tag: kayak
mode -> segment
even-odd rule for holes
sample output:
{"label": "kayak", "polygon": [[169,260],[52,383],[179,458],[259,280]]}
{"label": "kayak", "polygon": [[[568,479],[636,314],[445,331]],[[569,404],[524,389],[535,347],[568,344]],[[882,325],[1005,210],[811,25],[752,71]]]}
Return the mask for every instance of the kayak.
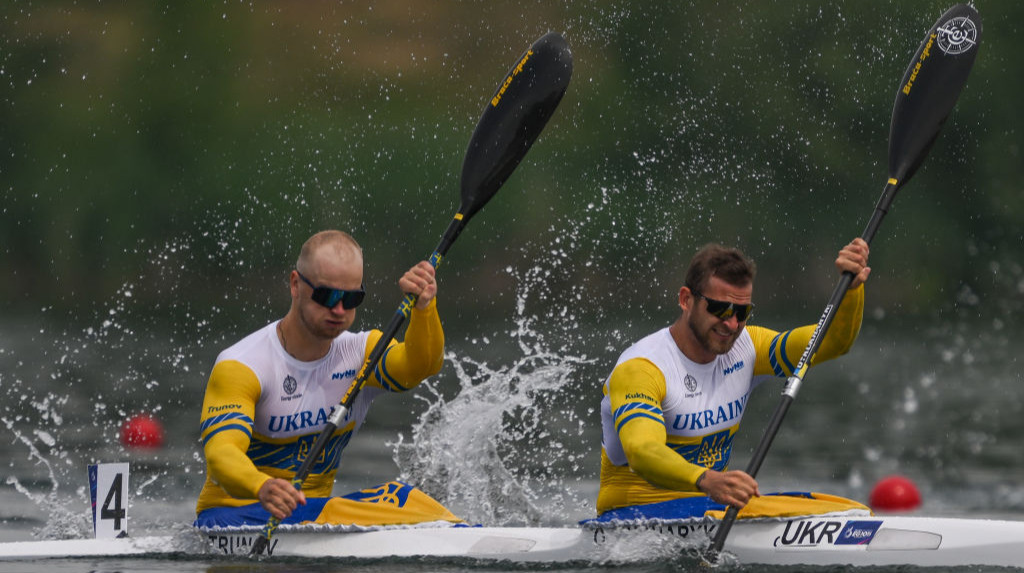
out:
{"label": "kayak", "polygon": [[[529,527],[411,526],[341,531],[325,526],[298,526],[279,530],[271,539],[265,559],[312,558],[337,558],[376,559],[422,557],[540,563],[591,562],[641,562],[687,553],[697,556],[706,547],[717,526],[717,519],[706,518],[677,523],[655,522],[623,526],[571,527]],[[1024,521],[906,516],[837,516],[821,515],[797,518],[740,520],[735,524],[725,544],[726,559],[734,559],[743,564],[887,566],[1020,566],[1024,561]],[[180,534],[131,538],[0,542],[0,561],[52,558],[141,556],[150,557],[173,554],[246,556],[259,533],[257,529],[227,531],[199,530]]]}
{"label": "kayak", "polygon": [[[357,525],[281,524],[270,539],[263,559],[382,559],[415,557],[542,564],[587,563],[643,563],[675,558],[703,559],[724,514],[721,506],[699,496],[612,510],[568,527],[486,527],[441,520],[402,525]],[[916,566],[1019,566],[1024,563],[1024,521],[911,516],[907,514],[875,515],[867,506],[845,498],[813,492],[785,492],[760,496],[746,506],[725,540],[723,559],[746,564],[789,565]],[[0,543],[0,561],[34,560],[44,558],[186,556],[247,559],[264,528],[260,525],[212,525],[185,527],[171,535],[128,536],[125,507],[129,496],[127,464],[98,464],[89,467],[95,539],[27,541]],[[427,494],[397,481],[359,491],[363,504],[395,503]],[[409,495],[370,495],[395,488]]]}

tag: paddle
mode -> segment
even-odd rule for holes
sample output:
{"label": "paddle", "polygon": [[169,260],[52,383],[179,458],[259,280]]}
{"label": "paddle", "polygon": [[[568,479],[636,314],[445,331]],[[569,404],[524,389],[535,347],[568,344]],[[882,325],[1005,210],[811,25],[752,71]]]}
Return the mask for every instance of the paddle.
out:
{"label": "paddle", "polygon": [[[891,121],[889,141],[889,176],[888,181],[862,236],[865,241],[870,244],[898,191],[914,174],[928,154],[965,84],[977,53],[981,30],[981,21],[975,8],[960,3],[945,12],[931,28],[909,65],[897,92]],[[795,399],[808,367],[828,329],[840,304],[854,277],[851,272],[842,275],[792,376],[788,378],[782,397],[746,470],[749,475],[756,476],[789,408]],[[714,563],[738,514],[737,508],[729,506],[704,558]]]}
{"label": "paddle", "polygon": [[[572,55],[564,38],[551,31],[539,39],[519,58],[504,78],[486,106],[470,140],[464,159],[461,177],[461,202],[458,210],[429,259],[431,265],[436,268],[469,221],[495,194],[515,169],[540,134],[557,107],[569,84],[573,67]],[[361,371],[329,418],[292,480],[294,487],[300,490],[314,463],[324,450],[335,431],[346,419],[353,403],[416,302],[416,297],[407,294],[371,352]],[[272,516],[252,545],[250,555],[261,555],[265,550],[280,521]]]}

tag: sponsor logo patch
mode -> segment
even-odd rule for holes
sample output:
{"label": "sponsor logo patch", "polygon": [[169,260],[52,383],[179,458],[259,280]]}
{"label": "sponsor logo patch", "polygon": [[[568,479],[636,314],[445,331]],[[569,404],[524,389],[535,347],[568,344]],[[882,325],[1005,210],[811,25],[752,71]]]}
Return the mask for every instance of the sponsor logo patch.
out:
{"label": "sponsor logo patch", "polygon": [[628,401],[633,400],[642,400],[653,403],[657,403],[655,399],[645,394],[637,392],[632,392],[625,395],[625,399]]}
{"label": "sponsor logo patch", "polygon": [[346,378],[354,377],[358,372],[354,369],[350,369],[342,372],[336,372],[332,374],[332,380],[342,380]]}
{"label": "sponsor logo patch", "polygon": [[727,376],[739,370],[743,369],[745,365],[743,360],[741,360],[730,366],[723,369],[723,375]]}
{"label": "sponsor logo patch", "polygon": [[848,521],[840,533],[835,543],[837,545],[865,545],[870,543],[879,529],[882,523],[881,521]]}

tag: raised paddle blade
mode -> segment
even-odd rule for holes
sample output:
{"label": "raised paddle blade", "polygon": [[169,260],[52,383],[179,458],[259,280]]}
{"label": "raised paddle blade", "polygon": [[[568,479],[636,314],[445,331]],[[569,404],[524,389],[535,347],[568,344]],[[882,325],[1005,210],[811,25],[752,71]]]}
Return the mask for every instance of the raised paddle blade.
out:
{"label": "raised paddle blade", "polygon": [[515,169],[542,131],[563,97],[572,75],[573,59],[568,44],[562,36],[554,32],[549,32],[536,41],[513,65],[486,106],[468,145],[461,174],[461,203],[459,211],[464,219],[469,219],[493,196]]}
{"label": "raised paddle blade", "polygon": [[924,160],[965,85],[977,54],[982,28],[980,16],[973,6],[958,4],[944,13],[929,31],[910,64],[897,91],[890,130],[889,153],[889,176],[901,185],[910,179]]}

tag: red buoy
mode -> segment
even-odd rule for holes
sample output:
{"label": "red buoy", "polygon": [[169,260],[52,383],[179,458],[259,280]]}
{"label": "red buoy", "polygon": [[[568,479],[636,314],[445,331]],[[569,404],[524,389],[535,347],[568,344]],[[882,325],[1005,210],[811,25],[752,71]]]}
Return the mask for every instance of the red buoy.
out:
{"label": "red buoy", "polygon": [[894,475],[884,478],[877,483],[871,492],[869,502],[871,507],[875,510],[891,512],[910,511],[919,507],[921,503],[921,496],[914,482],[903,476]]}
{"label": "red buoy", "polygon": [[120,440],[123,446],[150,449],[157,449],[163,445],[164,437],[164,430],[162,424],[155,417],[145,414],[140,414],[128,418],[120,427]]}

